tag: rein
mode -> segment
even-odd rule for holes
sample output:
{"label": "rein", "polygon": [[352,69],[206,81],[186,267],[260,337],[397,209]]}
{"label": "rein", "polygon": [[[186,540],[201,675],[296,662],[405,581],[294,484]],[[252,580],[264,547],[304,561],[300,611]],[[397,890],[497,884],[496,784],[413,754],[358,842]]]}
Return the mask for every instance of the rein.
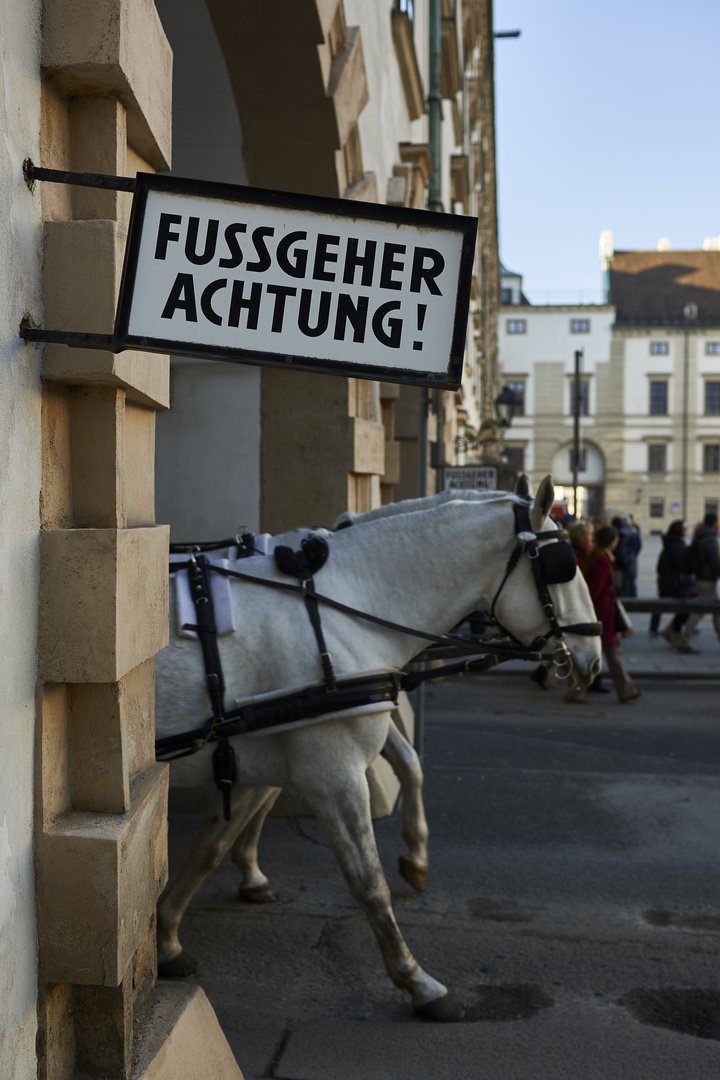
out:
{"label": "rein", "polygon": [[[477,643],[455,634],[435,635],[369,614],[316,592],[312,575],[324,565],[330,551],[326,539],[314,536],[305,539],[298,553],[287,547],[275,548],[275,560],[279,571],[298,578],[300,585],[263,578],[211,564],[203,553],[229,546],[228,542],[171,545],[171,554],[190,554],[187,561],[170,563],[170,573],[187,570],[197,623],[182,626],[197,633],[202,650],[212,714],[198,729],[156,740],[156,757],[171,760],[196,753],[208,743],[217,743],[213,756],[214,782],[223,795],[224,818],[230,820],[232,790],[237,780],[237,762],[229,738],[364,706],[397,701],[400,690],[412,690],[428,679],[483,670],[509,659],[553,660],[560,680],[571,674],[572,660],[562,632],[592,635],[602,633],[599,622],[560,627],[547,585],[571,580],[577,569],[571,547],[567,545],[574,569],[565,577],[544,573],[541,540],[565,541],[567,534],[562,529],[533,534],[527,504],[514,505],[517,540],[489,612],[509,642]],[[219,651],[210,579],[212,573],[303,597],[314,633],[324,674],[324,684],[225,709],[225,688]],[[472,654],[473,658],[426,672],[385,674],[337,680],[323,634],[319,604],[393,631]],[[536,588],[551,631],[526,647],[497,620],[494,609],[505,585],[524,552],[530,557]],[[254,552],[251,535],[243,535],[237,553],[243,558]],[[540,651],[553,635],[558,643],[550,656]]]}

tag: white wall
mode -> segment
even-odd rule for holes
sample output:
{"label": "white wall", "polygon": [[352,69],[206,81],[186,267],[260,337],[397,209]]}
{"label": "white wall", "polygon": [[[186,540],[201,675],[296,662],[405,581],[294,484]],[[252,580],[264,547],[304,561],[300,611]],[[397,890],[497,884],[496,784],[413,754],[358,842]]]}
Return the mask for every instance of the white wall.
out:
{"label": "white wall", "polygon": [[37,1070],[35,1053],[37,978],[33,850],[33,774],[36,662],[36,631],[39,564],[39,499],[41,478],[40,385],[40,348],[24,346],[17,334],[21,318],[27,311],[42,325],[40,290],[41,249],[40,192],[31,195],[22,178],[22,161],[28,156],[38,163],[40,31],[40,0],[0,0],[3,53],[0,86],[0,253],[0,565],[0,851],[0,1075],[15,1080],[35,1080]]}

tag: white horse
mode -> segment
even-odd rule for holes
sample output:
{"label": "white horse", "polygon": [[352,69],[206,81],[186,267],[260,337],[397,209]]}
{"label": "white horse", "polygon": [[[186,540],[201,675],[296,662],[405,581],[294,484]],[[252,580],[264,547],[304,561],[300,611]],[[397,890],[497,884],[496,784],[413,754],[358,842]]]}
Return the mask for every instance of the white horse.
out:
{"label": "white horse", "polygon": [[[459,1020],[464,1012],[442,984],[424,972],[413,958],[395,921],[373,834],[365,770],[387,740],[391,709],[387,703],[338,713],[319,722],[233,739],[240,769],[229,822],[219,812],[219,795],[195,840],[189,860],[161,898],[158,911],[158,962],[183,970],[182,948],[178,935],[182,915],[203,880],[216,867],[243,828],[286,783],[291,783],[308,801],[327,836],[353,896],[366,914],[378,941],[390,979],[409,994],[416,1013],[433,1020]],[[504,583],[508,562],[517,542],[513,509],[518,500],[511,495],[482,501],[452,501],[431,509],[361,524],[333,536],[331,556],[322,573],[323,593],[360,610],[438,635],[455,625],[471,607],[489,608],[495,597],[498,619],[526,645],[549,632],[528,561],[524,556]],[[319,655],[303,603],[294,595],[233,581],[233,600],[240,630],[218,642],[228,691],[244,699],[322,683]],[[383,671],[400,671],[418,651],[417,640],[399,630],[382,629],[327,607],[323,609],[323,627],[338,678]],[[209,714],[200,649],[185,638],[174,638],[157,659],[157,726],[160,737],[196,727]],[[594,610],[584,580],[578,575],[570,582],[550,587],[560,625],[594,621]],[[213,789],[211,744],[197,754],[172,763],[174,784]],[[567,635],[577,685],[588,685],[601,666],[598,638]],[[533,531],[542,532],[555,493],[547,477],[529,513]],[[243,559],[239,569],[262,579],[287,580],[268,558]]]}
{"label": "white horse", "polygon": [[[428,866],[428,840],[429,834],[422,796],[423,774],[421,762],[414,748],[391,717],[386,742],[380,753],[389,763],[399,781],[403,816],[402,835],[408,850],[399,856],[398,865],[401,875],[418,893],[426,890]],[[260,868],[258,858],[259,841],[263,825],[279,794],[279,790],[274,799],[269,799],[241,832],[232,848],[232,859],[242,876],[237,895],[244,900],[259,904],[276,902],[280,895]],[[503,497],[496,491],[479,491],[465,489],[439,492],[435,495],[389,503],[366,512],[344,511],[333,523],[332,532],[387,517],[430,509],[454,500],[481,501]],[[318,531],[329,537],[330,531],[301,529],[274,536],[268,541],[268,554],[278,545],[288,545],[296,549],[306,537]],[[517,493],[528,497],[530,490],[527,477],[522,473],[515,489]]]}
{"label": "white horse", "polygon": [[[403,878],[418,892],[423,893],[427,886],[429,833],[422,794],[423,772],[419,755],[391,717],[386,742],[380,753],[388,761],[400,785],[403,823],[402,835],[408,850],[399,856],[398,867]],[[242,875],[237,895],[242,899],[255,904],[273,903],[279,899],[279,893],[260,868],[258,858],[259,841],[263,825],[279,794],[279,790],[246,825],[233,845],[231,858]],[[333,522],[333,531],[395,515],[427,510],[453,500],[480,501],[502,497],[497,491],[463,489],[442,492],[429,496],[390,503],[362,513],[345,511]],[[328,530],[295,530],[270,538],[268,552],[280,544],[297,548],[304,538],[318,531],[330,536]],[[516,495],[531,496],[527,475],[521,474],[515,488]]]}

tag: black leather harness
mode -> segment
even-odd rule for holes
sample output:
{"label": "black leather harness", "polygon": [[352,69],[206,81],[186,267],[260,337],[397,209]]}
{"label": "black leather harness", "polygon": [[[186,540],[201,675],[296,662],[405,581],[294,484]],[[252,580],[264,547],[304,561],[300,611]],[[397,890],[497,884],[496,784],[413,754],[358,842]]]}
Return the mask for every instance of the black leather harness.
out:
{"label": "black leather harness", "polygon": [[[214,782],[223,795],[224,817],[229,821],[231,792],[237,780],[237,762],[230,738],[373,704],[396,703],[401,690],[412,690],[424,681],[448,675],[482,671],[509,659],[553,660],[561,678],[569,677],[572,660],[562,632],[592,635],[602,633],[599,622],[559,627],[547,585],[571,580],[576,570],[574,555],[563,530],[532,534],[527,504],[515,505],[516,543],[491,606],[491,615],[510,642],[478,642],[454,634],[434,635],[368,614],[317,593],[312,576],[324,565],[330,552],[327,538],[315,533],[304,539],[299,552],[280,545],[273,553],[280,572],[298,578],[299,585],[258,577],[211,564],[203,552],[237,544],[239,557],[254,554],[251,536],[204,545],[172,545],[171,553],[188,553],[188,547],[195,547],[186,563],[170,563],[170,573],[187,569],[197,622],[182,627],[196,632],[201,643],[212,716],[196,729],[156,740],[155,749],[158,760],[171,760],[199,752],[207,743],[217,743],[213,755]],[[303,596],[318,647],[324,680],[323,684],[227,709],[224,702],[225,688],[218,643],[210,579],[212,573]],[[468,659],[428,671],[408,673],[388,673],[337,680],[321,627],[320,604],[384,627],[474,655]],[[540,600],[551,630],[527,648],[495,618],[494,610],[499,596],[524,552],[529,555]],[[538,542],[551,539],[561,542],[560,557],[543,555],[549,547],[538,548]],[[553,655],[543,655],[541,650],[553,635],[557,642]]]}
{"label": "black leather harness", "polygon": [[[497,602],[508,579],[524,553],[528,556],[538,596],[550,628],[548,633],[536,639],[530,648],[542,649],[553,636],[556,642],[553,656],[557,679],[564,680],[570,677],[572,669],[572,658],[564,638],[565,632],[582,636],[600,636],[603,632],[601,622],[583,623],[560,626],[548,586],[570,582],[577,572],[577,564],[571,544],[567,540],[568,533],[561,528],[535,533],[532,528],[529,511],[530,502],[523,501],[514,505],[516,543],[507,563],[505,574],[491,604],[490,616],[509,639],[520,644],[511,632],[501,624],[495,612]],[[552,545],[538,546],[542,541],[555,541]]]}

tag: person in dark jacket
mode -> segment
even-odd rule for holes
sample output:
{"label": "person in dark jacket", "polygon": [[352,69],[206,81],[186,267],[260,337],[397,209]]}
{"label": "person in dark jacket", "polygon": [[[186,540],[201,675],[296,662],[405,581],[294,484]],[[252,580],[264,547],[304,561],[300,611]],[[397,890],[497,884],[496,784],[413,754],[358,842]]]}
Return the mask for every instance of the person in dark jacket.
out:
{"label": "person in dark jacket", "polygon": [[[698,598],[718,599],[717,585],[720,574],[720,550],[718,546],[718,515],[714,512],[707,512],[701,524],[697,526],[688,553],[689,565],[696,573],[696,586]],[[693,632],[703,617],[702,612],[690,616],[683,629],[680,642],[677,646],[678,652],[697,652],[690,643]],[[720,612],[713,612],[714,629],[720,641]]]}
{"label": "person in dark jacket", "polygon": [[[641,691],[635,687],[623,664],[622,649],[616,627],[616,613],[614,579],[614,552],[619,540],[617,529],[610,525],[599,528],[595,536],[595,547],[588,557],[585,568],[585,575],[598,619],[602,625],[602,649],[619,703],[624,704],[641,696]],[[564,702],[583,701],[579,691],[569,689],[564,696]]]}
{"label": "person in dark jacket", "polygon": [[[675,520],[669,527],[667,532],[662,538],[663,547],[656,565],[658,596],[662,598],[679,598],[688,595],[688,584],[689,578],[686,573],[687,557],[687,547],[684,539],[687,534],[687,523],[682,520]],[[677,613],[662,633],[671,645],[679,644],[679,634],[688,617]],[[650,634],[656,637],[661,617],[660,612],[654,612],[651,617],[650,626]]]}
{"label": "person in dark jacket", "polygon": [[637,567],[639,554],[642,549],[642,540],[640,528],[634,516],[630,514],[624,519],[626,532],[623,547],[623,551],[625,562],[625,571],[623,577],[623,588],[620,596],[637,597]]}

